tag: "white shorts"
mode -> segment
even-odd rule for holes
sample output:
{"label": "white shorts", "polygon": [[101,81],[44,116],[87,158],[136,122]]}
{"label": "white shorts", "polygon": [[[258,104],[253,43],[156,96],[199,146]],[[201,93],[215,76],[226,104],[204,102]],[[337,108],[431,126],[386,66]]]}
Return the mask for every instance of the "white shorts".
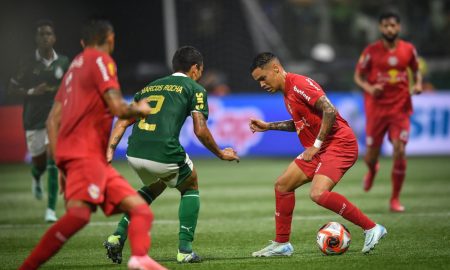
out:
{"label": "white shorts", "polygon": [[26,130],[26,137],[27,147],[31,157],[35,157],[40,155],[44,153],[46,150],[49,143],[48,137],[46,129],[40,129],[36,130]]}
{"label": "white shorts", "polygon": [[143,183],[148,186],[152,184],[161,180],[169,187],[172,188],[176,187],[186,180],[192,173],[193,168],[193,164],[186,153],[185,163],[181,165],[175,163],[167,164],[145,159],[138,158],[127,156],[128,161],[130,165],[133,169],[138,175]]}

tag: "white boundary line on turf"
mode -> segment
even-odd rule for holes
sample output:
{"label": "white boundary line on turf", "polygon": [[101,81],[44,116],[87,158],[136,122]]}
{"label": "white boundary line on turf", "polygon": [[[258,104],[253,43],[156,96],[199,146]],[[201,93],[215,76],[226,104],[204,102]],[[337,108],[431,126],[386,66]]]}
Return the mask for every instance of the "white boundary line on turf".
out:
{"label": "white boundary line on turf", "polygon": [[[429,213],[380,213],[366,214],[371,217],[373,216],[380,217],[390,216],[391,217],[425,217],[450,216],[450,212],[433,212]],[[36,223],[34,224],[0,224],[0,230],[14,229],[21,228],[35,228],[48,227],[52,224],[44,223]],[[313,220],[332,219],[338,216],[335,214],[331,214],[329,215],[300,216],[294,216],[293,219],[296,220]],[[116,226],[118,221],[95,221],[89,223],[88,226]],[[157,224],[178,224],[178,220],[167,220],[156,220],[152,223]],[[264,217],[263,220],[273,220],[273,217]],[[214,221],[218,219],[208,220],[207,219],[202,221],[203,222]],[[221,221],[222,223],[225,221]],[[258,219],[261,220],[261,218]]]}

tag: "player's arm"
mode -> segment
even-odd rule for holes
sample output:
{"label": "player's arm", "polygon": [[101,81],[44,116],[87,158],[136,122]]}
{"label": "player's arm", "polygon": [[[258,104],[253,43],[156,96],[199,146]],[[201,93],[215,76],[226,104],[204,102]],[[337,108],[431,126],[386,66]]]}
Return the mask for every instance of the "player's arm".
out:
{"label": "player's arm", "polygon": [[110,88],[103,93],[103,98],[107,104],[108,108],[110,109],[111,113],[121,119],[128,119],[138,117],[144,117],[150,113],[151,109],[145,99],[142,100],[137,103],[133,103],[129,104],[124,100],[120,91],[114,88]]}
{"label": "player's arm", "polygon": [[109,164],[112,160],[114,155],[115,150],[127,128],[135,122],[135,119],[119,119],[115,124],[112,131],[110,136],[106,155],[107,161]]}
{"label": "player's arm", "polygon": [[314,106],[318,111],[322,112],[322,120],[320,129],[316,139],[313,146],[306,149],[302,154],[303,160],[307,161],[311,161],[316,153],[319,151],[322,144],[325,140],[328,135],[331,131],[334,124],[336,120],[336,114],[337,112],[335,108],[325,95],[323,95],[315,102]]}
{"label": "player's arm", "polygon": [[333,105],[325,95],[324,95],[318,99],[314,105],[316,109],[322,112],[322,120],[321,125],[318,136],[317,136],[316,140],[318,140],[322,142],[326,139],[327,136],[330,132],[335,122],[336,118],[336,113],[337,113],[336,109]]}
{"label": "player's arm", "polygon": [[250,119],[250,121],[249,125],[252,132],[263,132],[269,130],[275,130],[293,132],[296,130],[295,125],[293,120],[288,120],[276,122],[268,122],[270,123],[257,119]]}
{"label": "player's arm", "polygon": [[223,160],[227,160],[231,161],[235,160],[239,161],[239,157],[238,157],[236,152],[231,148],[220,149],[213,137],[207,125],[204,115],[200,112],[192,111],[192,115],[194,126],[194,132],[196,136],[205,147],[218,157]]}
{"label": "player's arm", "polygon": [[354,74],[354,81],[356,84],[358,86],[366,92],[370,94],[371,95],[378,96],[383,90],[383,88],[382,84],[371,84],[366,80],[366,76],[364,75],[357,69]]}
{"label": "player's arm", "polygon": [[414,94],[421,94],[423,90],[423,78],[421,73],[418,68],[415,73],[413,75],[414,82],[413,91]]}
{"label": "player's arm", "polygon": [[9,95],[22,97],[27,96],[32,96],[44,94],[49,88],[46,83],[42,83],[30,88],[26,88],[23,83],[21,78],[23,78],[24,74],[25,71],[21,68],[14,77],[11,78],[8,87],[8,93]]}
{"label": "player's arm", "polygon": [[62,107],[60,102],[55,100],[51,110],[47,119],[46,124],[49,142],[49,147],[50,153],[53,157],[54,160],[54,155],[56,147],[57,138],[59,130],[61,119],[61,109]]}

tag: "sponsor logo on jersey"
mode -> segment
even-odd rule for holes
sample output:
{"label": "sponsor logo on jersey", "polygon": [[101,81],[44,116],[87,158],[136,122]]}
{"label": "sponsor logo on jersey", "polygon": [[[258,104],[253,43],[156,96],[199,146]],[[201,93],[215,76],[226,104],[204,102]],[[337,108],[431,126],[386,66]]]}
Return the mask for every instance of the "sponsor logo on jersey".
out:
{"label": "sponsor logo on jersey", "polygon": [[395,56],[390,56],[388,59],[388,64],[391,66],[396,66],[398,63],[399,62],[397,57]]}
{"label": "sponsor logo on jersey", "polygon": [[107,69],[105,65],[101,56],[99,56],[96,60],[96,62],[101,74],[104,81],[108,81],[110,78],[107,72]]}
{"label": "sponsor logo on jersey", "polygon": [[311,97],[307,95],[304,91],[298,88],[296,87],[298,86],[294,86],[293,89],[296,92],[308,101],[310,101]]}
{"label": "sponsor logo on jersey", "polygon": [[94,184],[90,184],[88,187],[88,192],[89,196],[93,199],[98,199],[100,195],[100,190],[98,186]]}
{"label": "sponsor logo on jersey", "polygon": [[116,69],[114,64],[111,61],[109,64],[108,62],[108,66],[107,64],[109,75],[112,77],[114,77],[116,73]]}

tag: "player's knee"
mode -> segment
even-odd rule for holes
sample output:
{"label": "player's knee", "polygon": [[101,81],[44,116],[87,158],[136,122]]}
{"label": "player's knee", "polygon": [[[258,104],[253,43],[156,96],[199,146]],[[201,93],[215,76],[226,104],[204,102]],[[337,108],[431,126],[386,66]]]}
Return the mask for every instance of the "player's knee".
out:
{"label": "player's knee", "polygon": [[148,205],[144,204],[140,204],[135,206],[129,211],[129,214],[131,218],[136,217],[143,217],[148,220],[153,221],[154,216],[152,211],[151,210]]}
{"label": "player's knee", "polygon": [[65,213],[73,218],[76,218],[79,222],[81,226],[83,226],[90,222],[91,210],[89,207],[83,207],[75,206],[67,209],[67,213]]}
{"label": "player's knee", "polygon": [[317,189],[311,189],[309,195],[311,200],[317,203],[318,203],[320,198],[322,195],[324,191],[325,190]]}
{"label": "player's knee", "polygon": [[279,192],[288,192],[292,191],[289,185],[280,177],[280,179],[279,177],[275,183],[274,188]]}

